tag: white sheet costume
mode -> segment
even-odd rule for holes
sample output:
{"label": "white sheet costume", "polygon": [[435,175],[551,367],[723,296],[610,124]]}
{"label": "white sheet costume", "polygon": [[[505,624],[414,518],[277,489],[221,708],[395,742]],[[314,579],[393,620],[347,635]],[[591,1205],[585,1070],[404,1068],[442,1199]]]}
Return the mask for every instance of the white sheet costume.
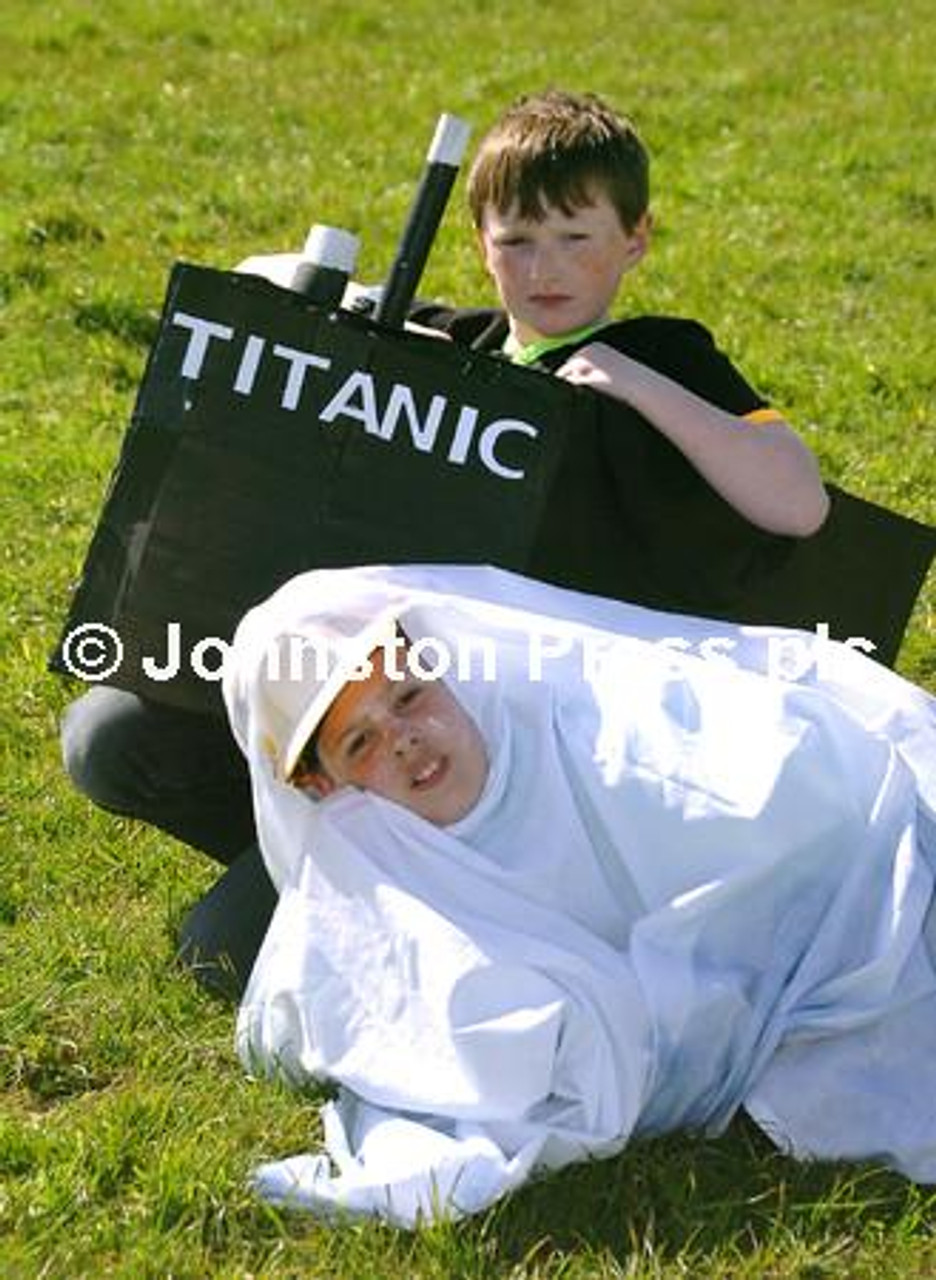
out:
{"label": "white sheet costume", "polygon": [[[429,568],[319,571],[296,578],[244,619],[226,669],[225,692],[234,731],[250,762],[262,849],[282,897],[240,1008],[237,1045],[246,1065],[296,1081],[333,1080],[341,1089],[324,1114],[327,1153],[275,1161],[254,1173],[262,1195],[327,1214],[337,1209],[413,1226],[424,1217],[478,1211],[537,1171],[615,1152],[632,1136],[689,1127],[718,1131],[742,1105],[780,1145],[801,1156],[881,1159],[920,1181],[936,1181],[936,980],[927,942],[936,848],[936,702],[852,649],[808,636],[665,615],[544,586],[493,569]],[[343,790],[317,805],[279,780],[277,756],[287,731],[266,698],[260,672],[264,653],[278,635],[316,636],[324,618],[398,617],[425,669],[450,661],[449,685],[482,728],[491,768],[479,805],[454,826],[439,828],[374,795]],[[483,679],[480,644],[496,668]],[[459,659],[474,678],[454,679]]]}

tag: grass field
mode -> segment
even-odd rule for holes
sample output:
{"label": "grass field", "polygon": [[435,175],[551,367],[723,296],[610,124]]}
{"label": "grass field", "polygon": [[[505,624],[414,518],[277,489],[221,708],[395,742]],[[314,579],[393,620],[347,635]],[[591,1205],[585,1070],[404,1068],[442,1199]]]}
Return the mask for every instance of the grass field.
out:
{"label": "grass field", "polygon": [[[315,1137],[315,1101],[248,1082],[232,1054],[232,1011],[201,994],[172,964],[172,923],[212,877],[205,862],[161,835],[93,812],[64,782],[57,759],[57,718],[74,691],[44,671],[120,445],[171,264],[179,258],[223,267],[252,252],[298,247],[313,220],[343,224],[363,234],[362,279],[385,273],[437,113],[452,110],[482,128],[518,93],[552,84],[600,91],[634,115],[655,156],[656,243],[621,306],[691,315],[705,321],[748,375],[802,429],[832,480],[905,513],[936,522],[936,426],[932,342],[936,297],[936,176],[932,148],[936,14],[928,0],[635,0],[381,3],[143,0],[5,0],[0,9],[0,592],[0,766],[0,1274],[4,1277],[388,1277],[901,1277],[936,1275],[936,1203],[929,1194],[879,1171],[794,1166],[741,1124],[720,1140],[669,1139],[534,1186],[480,1219],[411,1236],[368,1225],[332,1231],[264,1208],[244,1186],[256,1159],[306,1148]],[[456,196],[423,283],[423,292],[466,303],[489,297]],[[936,593],[932,576],[912,621],[900,669],[936,691]]]}

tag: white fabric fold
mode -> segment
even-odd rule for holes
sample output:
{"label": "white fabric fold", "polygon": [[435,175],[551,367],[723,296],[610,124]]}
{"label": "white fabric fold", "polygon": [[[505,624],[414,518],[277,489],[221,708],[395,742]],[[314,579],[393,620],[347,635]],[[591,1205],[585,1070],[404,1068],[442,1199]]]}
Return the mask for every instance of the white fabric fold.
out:
{"label": "white fabric fold", "polygon": [[[231,723],[250,764],[261,844],[281,899],[240,1009],[236,1043],[249,1069],[341,1086],[325,1113],[326,1157],[306,1156],[266,1163],[254,1175],[262,1195],[319,1212],[376,1215],[401,1225],[477,1211],[540,1171],[619,1150],[631,1136],[690,1126],[718,1130],[744,1105],[777,1141],[800,1155],[879,1157],[917,1178],[936,1170],[936,1114],[907,1107],[903,1091],[912,1077],[925,1097],[936,1097],[936,1035],[914,1029],[936,1025],[936,983],[925,934],[933,887],[936,712],[929,696],[852,650],[808,635],[676,617],[563,591],[490,569],[418,567],[320,571],[295,579],[243,620],[224,682]],[[412,642],[429,636],[456,651],[491,643],[497,677],[449,681],[489,745],[490,774],[479,804],[460,822],[443,830],[376,796],[342,791],[318,805],[278,782],[255,689],[260,656],[275,634],[314,628],[315,616],[341,609],[396,613]],[[847,1098],[822,1106],[837,1079],[848,1080]]]}

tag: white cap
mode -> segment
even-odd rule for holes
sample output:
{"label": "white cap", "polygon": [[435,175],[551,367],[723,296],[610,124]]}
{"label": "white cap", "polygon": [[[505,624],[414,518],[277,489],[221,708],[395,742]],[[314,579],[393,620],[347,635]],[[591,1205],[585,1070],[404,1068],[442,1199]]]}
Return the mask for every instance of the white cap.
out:
{"label": "white cap", "polygon": [[393,645],[396,635],[396,611],[385,610],[376,617],[352,611],[318,616],[313,625],[296,632],[280,632],[264,651],[257,687],[268,750],[275,760],[278,775],[287,782],[291,777],[304,748],[344,685],[369,674],[365,664],[375,649]]}
{"label": "white cap", "polygon": [[354,271],[359,245],[358,237],[343,229],[315,223],[310,230],[305,242],[302,258],[322,266],[337,270],[349,275]]}

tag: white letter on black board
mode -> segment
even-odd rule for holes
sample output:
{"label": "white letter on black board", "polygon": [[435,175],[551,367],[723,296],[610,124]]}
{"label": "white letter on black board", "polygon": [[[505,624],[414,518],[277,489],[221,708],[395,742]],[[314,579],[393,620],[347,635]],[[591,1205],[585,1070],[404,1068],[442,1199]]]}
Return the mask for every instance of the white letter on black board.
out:
{"label": "white letter on black board", "polygon": [[484,465],[493,473],[504,479],[513,480],[523,479],[525,474],[522,469],[508,467],[497,459],[495,449],[502,435],[510,433],[522,434],[532,439],[536,439],[539,431],[529,424],[515,419],[500,419],[489,424],[482,432],[479,441],[479,455]]}
{"label": "white letter on black board", "polygon": [[177,310],[172,317],[172,323],[190,331],[190,338],[181,369],[181,376],[190,380],[197,380],[200,376],[209,341],[213,337],[229,342],[235,333],[231,327]]}
{"label": "white letter on black board", "polygon": [[288,361],[290,366],[281,401],[281,407],[290,410],[296,410],[302,391],[306,373],[311,368],[328,369],[332,363],[329,359],[277,343],[273,348],[273,354]]}
{"label": "white letter on black board", "polygon": [[[377,411],[373,377],[364,371],[356,371],[349,376],[318,416],[323,423],[329,423],[341,415],[354,418],[363,423],[366,431],[370,434],[381,436],[381,426]],[[360,392],[360,405],[355,405],[351,399]]]}

